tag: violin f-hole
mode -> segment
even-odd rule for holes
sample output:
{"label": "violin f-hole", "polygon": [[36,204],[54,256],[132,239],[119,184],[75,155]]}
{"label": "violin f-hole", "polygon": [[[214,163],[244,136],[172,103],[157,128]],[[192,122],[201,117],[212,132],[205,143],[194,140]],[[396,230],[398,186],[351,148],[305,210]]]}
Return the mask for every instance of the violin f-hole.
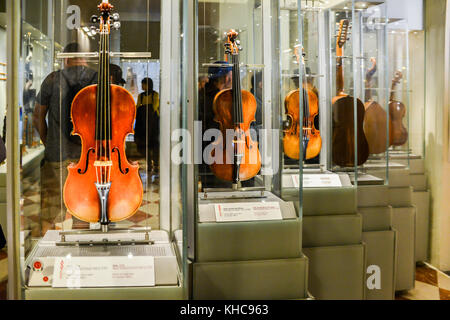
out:
{"label": "violin f-hole", "polygon": [[95,150],[96,149],[90,148],[87,153],[86,159],[85,168],[83,171],[80,169],[78,169],[78,173],[82,175],[83,175],[87,172],[89,163],[89,155],[91,151],[95,154]]}
{"label": "violin f-hole", "polygon": [[129,168],[125,168],[125,171],[123,171],[122,166],[122,164],[120,152],[118,147],[116,147],[112,149],[112,152],[116,152],[117,150],[118,156],[118,163],[120,172],[125,175],[129,173]]}

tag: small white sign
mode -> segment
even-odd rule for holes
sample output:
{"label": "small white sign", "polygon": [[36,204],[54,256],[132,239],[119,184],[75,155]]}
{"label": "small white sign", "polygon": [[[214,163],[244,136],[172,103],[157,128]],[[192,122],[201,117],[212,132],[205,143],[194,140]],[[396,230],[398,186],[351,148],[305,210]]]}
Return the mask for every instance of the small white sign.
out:
{"label": "small white sign", "polygon": [[[342,187],[342,184],[339,175],[335,174],[303,174],[303,188],[313,188]],[[299,175],[292,175],[293,182],[295,188],[299,188]]]}
{"label": "small white sign", "polygon": [[155,278],[154,257],[150,256],[106,257],[61,257],[55,258],[52,287],[59,288],[75,288],[98,287],[142,287],[155,286]]}
{"label": "small white sign", "polygon": [[252,202],[250,203],[234,203],[216,204],[215,207],[216,221],[220,222],[254,221],[279,220],[283,220],[280,207],[279,202]]}

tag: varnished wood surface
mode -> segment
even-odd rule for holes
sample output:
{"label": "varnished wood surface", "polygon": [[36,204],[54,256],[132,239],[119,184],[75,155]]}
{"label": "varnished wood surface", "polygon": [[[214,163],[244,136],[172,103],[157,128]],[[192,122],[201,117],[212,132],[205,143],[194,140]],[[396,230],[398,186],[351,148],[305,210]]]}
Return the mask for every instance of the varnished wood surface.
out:
{"label": "varnished wood surface", "polygon": [[[291,127],[285,131],[283,142],[283,146],[285,155],[292,159],[296,160],[300,160],[300,130],[302,130],[303,122],[300,125],[299,112],[299,108],[300,90],[298,89],[290,92],[285,99],[285,111],[291,122]],[[307,89],[306,91],[308,96],[309,106],[309,116],[308,121],[311,125],[311,130],[305,130],[303,134],[308,137],[308,144],[303,148],[306,148],[306,160],[312,159],[318,156],[321,150],[322,144],[322,140],[320,135],[320,131],[315,128],[314,123],[315,118],[318,116],[319,110],[318,98],[314,91]]]}
{"label": "varnished wood surface", "polygon": [[[233,149],[231,145],[227,146],[226,138],[227,136],[226,131],[235,129],[233,121],[233,97],[231,89],[226,89],[218,93],[215,98],[213,103],[214,121],[219,123],[223,138],[215,142],[217,149],[222,150],[222,163],[215,162],[210,165],[210,169],[216,177],[222,180],[232,182],[233,166]],[[255,116],[257,105],[255,97],[249,92],[241,89],[242,99],[243,125],[241,124],[241,131],[245,133],[245,145],[243,149],[244,157],[240,166],[239,175],[239,181],[245,181],[251,179],[257,175],[261,168],[261,159],[258,147],[258,143],[252,140],[249,132],[251,123],[255,121]],[[217,155],[213,151],[212,156]]]}
{"label": "varnished wood surface", "polygon": [[[96,148],[95,132],[96,124],[97,85],[92,85],[81,90],[74,99],[72,107],[72,118],[74,125],[73,133],[79,135],[82,141],[82,151],[80,161],[76,164],[68,165],[68,175],[64,188],[64,201],[69,212],[79,219],[88,222],[98,222],[100,217],[100,210],[99,197],[95,185],[97,181],[94,165],[95,155],[90,152],[88,169],[85,174],[79,174],[78,169],[84,170],[87,158],[88,150]],[[119,169],[118,152],[111,152],[112,159],[113,165],[111,171],[111,188],[108,200],[108,216],[111,222],[115,222],[127,219],[137,211],[141,204],[143,196],[143,186],[138,171],[138,165],[134,163],[129,163],[126,157],[124,146],[126,135],[133,133],[133,127],[136,111],[134,100],[129,92],[120,86],[111,85],[111,109],[112,139],[109,147],[111,151],[115,148],[119,149],[122,167],[122,171],[129,170],[128,174],[123,174]]]}
{"label": "varnished wood surface", "polygon": [[[349,96],[338,96],[333,99],[333,103],[332,107],[333,113],[332,121],[333,125],[332,150],[332,157],[333,163],[342,167],[351,167],[355,166],[355,153],[357,153],[357,166],[361,165],[366,162],[369,156],[369,147],[363,129],[363,123],[365,112],[363,103],[357,98],[357,134],[355,137],[354,114],[354,98]],[[355,138],[357,138],[357,150],[355,150]]]}

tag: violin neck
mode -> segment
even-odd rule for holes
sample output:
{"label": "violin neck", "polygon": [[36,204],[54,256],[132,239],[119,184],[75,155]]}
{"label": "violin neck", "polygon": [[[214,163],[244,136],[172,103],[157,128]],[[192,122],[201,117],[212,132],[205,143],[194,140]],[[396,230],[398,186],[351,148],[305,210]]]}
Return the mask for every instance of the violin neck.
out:
{"label": "violin neck", "polygon": [[241,86],[240,77],[240,70],[239,55],[232,55],[232,62],[233,66],[232,73],[232,86],[233,108],[233,121],[236,126],[243,123],[242,100]]}
{"label": "violin neck", "polygon": [[395,91],[397,84],[397,83],[398,82],[394,81],[393,80],[391,88],[390,99],[388,100],[393,101],[395,100]]}
{"label": "violin neck", "polygon": [[336,87],[337,95],[340,95],[344,93],[344,79],[343,58],[343,47],[338,46],[337,44],[336,53],[337,58],[336,61]]}
{"label": "violin neck", "polygon": [[303,96],[303,115],[304,125],[309,128],[309,119],[310,115],[309,110],[309,106],[308,87],[306,70],[306,66],[304,62],[301,63],[302,73],[302,78],[303,88],[302,92]]}
{"label": "violin neck", "polygon": [[110,104],[111,100],[110,87],[110,39],[109,32],[105,31],[100,33],[99,67],[98,74],[97,97],[96,131],[96,140],[106,141],[107,140],[111,140],[111,119]]}

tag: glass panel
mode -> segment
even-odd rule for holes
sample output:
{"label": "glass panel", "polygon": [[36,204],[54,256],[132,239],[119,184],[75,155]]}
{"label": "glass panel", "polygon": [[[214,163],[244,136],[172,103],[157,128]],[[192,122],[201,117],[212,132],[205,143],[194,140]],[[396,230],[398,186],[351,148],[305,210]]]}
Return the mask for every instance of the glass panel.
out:
{"label": "glass panel", "polygon": [[[262,137],[259,129],[271,127],[272,119],[269,114],[265,115],[263,111],[263,106],[266,101],[265,97],[270,96],[270,88],[265,87],[263,54],[264,50],[262,33],[257,31],[262,27],[262,9],[260,1],[249,1],[238,3],[199,1],[198,8],[198,56],[199,62],[198,69],[199,81],[198,85],[199,95],[199,101],[198,120],[202,122],[202,131],[205,136],[208,129],[220,129],[220,115],[213,111],[213,102],[217,93],[224,89],[230,89],[233,83],[231,59],[225,53],[224,45],[227,39],[227,33],[232,29],[237,31],[241,49],[239,53],[240,68],[239,79],[243,90],[250,92],[255,97],[256,105],[253,111],[255,122],[247,124],[251,130],[251,138],[254,142],[258,142],[261,148]],[[222,176],[213,168],[208,165],[208,161],[204,160],[204,164],[199,167],[200,182],[202,189],[215,188],[231,188],[232,184],[231,180]],[[265,177],[259,173],[259,168],[255,165],[251,173],[240,182],[241,187],[264,187],[265,183],[270,186],[270,181],[264,181]],[[211,140],[202,142],[205,153]]]}
{"label": "glass panel", "polygon": [[[22,175],[21,184],[23,262],[25,294],[46,295],[40,289],[56,285],[49,269],[59,268],[58,259],[70,264],[73,256],[75,265],[83,257],[90,265],[111,263],[105,256],[126,257],[131,265],[164,268],[169,272],[165,275],[155,274],[153,284],[150,275],[108,286],[143,286],[151,290],[156,286],[173,287],[174,298],[182,296],[180,271],[186,268],[180,265],[183,223],[181,197],[180,164],[167,161],[176,142],[171,140],[173,132],[181,127],[182,113],[179,99],[181,46],[181,1],[164,2],[157,0],[112,1],[113,8],[105,1],[74,0],[68,1],[36,1],[22,0],[22,47],[20,64],[21,104],[20,134]],[[81,288],[103,286],[94,282],[83,282],[81,276],[74,285],[62,284],[65,288]],[[159,38],[161,33],[168,34],[164,39]],[[159,197],[169,193],[171,197]],[[101,1],[100,13],[97,7]],[[108,21],[111,27],[102,23]]]}
{"label": "glass panel", "polygon": [[[7,230],[6,186],[6,175],[7,171],[6,164],[6,126],[7,128],[6,119],[7,97],[7,25],[6,2],[0,2],[0,46],[3,50],[0,50],[0,137],[0,174],[2,177],[2,182],[0,185],[3,191],[3,196],[0,202],[1,211],[0,214],[0,247],[4,247],[6,244]],[[5,267],[0,273],[0,282],[5,282],[7,278],[7,271]],[[3,255],[6,251],[6,247],[0,250]]]}
{"label": "glass panel", "polygon": [[369,160],[359,169],[358,184],[388,184],[389,118],[389,90],[387,48],[387,19],[386,6],[385,2],[355,2],[356,23],[354,25],[353,31],[355,35],[355,40],[357,55],[357,68],[356,95],[364,104],[365,111],[363,129],[369,148]]}
{"label": "glass panel", "polygon": [[406,20],[394,19],[389,19],[388,32],[388,42],[389,52],[388,52],[390,64],[389,68],[390,84],[391,88],[390,93],[390,120],[391,124],[390,133],[390,156],[394,162],[409,166],[410,142],[409,126],[410,116],[410,94],[411,94],[409,82],[409,36],[408,23]]}
{"label": "glass panel", "polygon": [[409,55],[410,65],[409,63],[410,73],[415,76],[410,79],[410,94],[409,101],[410,105],[409,118],[409,123],[410,149],[411,153],[410,158],[419,157],[425,158],[425,88],[424,84],[425,74],[425,30],[411,30],[409,33]]}
{"label": "glass panel", "polygon": [[[357,70],[355,57],[354,20],[354,9],[352,1],[343,2],[301,1],[302,27],[302,42],[304,47],[306,87],[310,93],[308,102],[309,108],[302,109],[308,111],[309,117],[303,117],[308,124],[303,132],[303,137],[306,147],[306,158],[303,162],[303,178],[304,188],[352,188],[355,181],[356,168],[366,162],[368,155],[363,129],[363,119],[359,110],[359,116],[355,118],[356,110],[364,109],[356,94],[357,83],[355,76]],[[318,146],[318,152],[311,154],[314,146]],[[316,111],[312,106],[316,105]]]}

